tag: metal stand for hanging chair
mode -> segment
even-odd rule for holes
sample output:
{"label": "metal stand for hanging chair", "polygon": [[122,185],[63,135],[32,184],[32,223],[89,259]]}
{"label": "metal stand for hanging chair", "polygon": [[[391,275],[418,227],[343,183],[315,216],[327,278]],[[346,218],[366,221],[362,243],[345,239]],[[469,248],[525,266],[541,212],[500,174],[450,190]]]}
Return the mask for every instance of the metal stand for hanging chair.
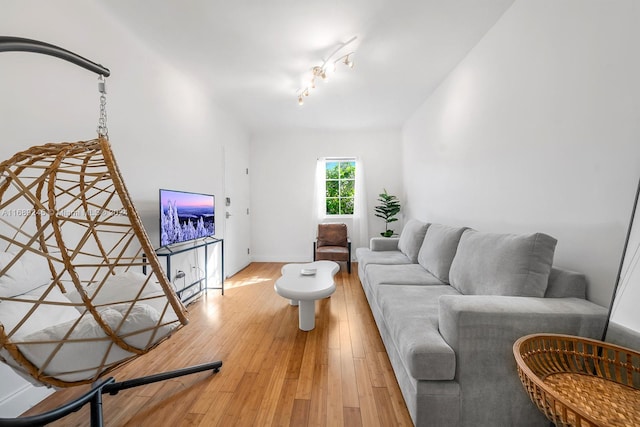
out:
{"label": "metal stand for hanging chair", "polygon": [[222,365],[221,361],[203,364],[129,380],[118,382],[112,377],[97,381],[92,385],[92,389],[81,396],[66,404],[55,409],[38,415],[11,419],[0,418],[0,425],[4,427],[15,427],[42,426],[76,412],[87,404],[90,404],[91,427],[103,426],[103,419],[102,394],[116,395],[120,391],[140,386],[210,370],[217,373]]}
{"label": "metal stand for hanging chair", "polygon": [[[141,245],[142,255],[156,272],[162,271],[137,214],[131,203],[112,156],[107,139],[104,88],[104,77],[111,75],[109,70],[74,53],[50,44],[24,38],[0,36],[0,52],[11,51],[31,52],[49,55],[71,62],[100,76],[101,112],[98,129],[99,139],[85,143],[63,143],[61,148],[53,148],[55,143],[39,147],[35,156],[28,152],[19,153],[13,158],[24,163],[11,172],[16,176],[45,157],[54,158],[53,162],[62,163],[59,152],[70,153],[80,153],[77,158],[71,158],[79,164],[72,167],[84,170],[93,166],[95,152],[102,150],[102,155],[112,163],[103,174],[113,178],[113,194],[122,198],[123,209],[130,218],[133,231],[128,239],[137,239]],[[24,357],[16,345],[12,344],[0,324],[0,343],[22,366],[22,370],[42,382],[58,386],[69,386],[92,383],[92,388],[80,397],[58,408],[38,415],[8,419],[0,418],[0,426],[41,426],[60,419],[90,404],[92,426],[103,426],[102,394],[114,395],[122,390],[205,371],[219,372],[222,361],[217,361],[119,382],[112,377],[104,379],[92,378],[88,381],[66,382],[45,375]],[[75,276],[72,257],[63,254],[67,247],[62,247],[63,256],[58,260],[47,250],[52,247],[40,236],[40,244],[52,272],[57,272],[52,264],[55,260],[62,265],[63,273],[54,274],[54,282],[64,274],[72,272],[71,276]],[[179,322],[184,326],[187,322],[182,306],[162,273],[159,283],[167,293],[167,307],[174,309]],[[124,349],[139,355],[155,347],[160,341],[142,350],[130,346],[107,326],[99,322],[111,339]],[[52,171],[48,191],[48,201],[55,209],[55,189],[68,194],[68,189],[54,188],[56,176]],[[101,319],[90,298],[85,295],[83,299],[87,306],[85,314]],[[96,181],[84,181],[77,187],[78,191],[88,192],[94,186],[99,187]],[[101,366],[102,370],[95,377],[105,375],[120,364]],[[138,259],[124,258],[126,268],[137,266]],[[27,189],[39,194],[46,192],[41,182],[37,190]],[[56,239],[62,239],[60,230],[56,229],[50,234],[55,234]],[[96,269],[107,268],[112,275],[114,267],[97,265]],[[83,207],[87,208],[87,195],[83,193]],[[5,184],[0,185],[0,196],[6,191]],[[33,250],[23,245],[21,254]],[[103,256],[107,257],[106,251],[98,240]],[[43,220],[38,218],[38,228]],[[85,150],[92,153],[84,155]],[[98,188],[97,192],[105,191]],[[104,278],[99,286],[104,284]]]}

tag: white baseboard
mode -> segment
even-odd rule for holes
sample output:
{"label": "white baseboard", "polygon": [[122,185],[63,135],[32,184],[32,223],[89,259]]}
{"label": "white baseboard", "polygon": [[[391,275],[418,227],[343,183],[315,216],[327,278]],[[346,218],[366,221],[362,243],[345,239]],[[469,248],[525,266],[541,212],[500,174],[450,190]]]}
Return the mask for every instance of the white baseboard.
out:
{"label": "white baseboard", "polygon": [[311,255],[303,256],[293,256],[284,257],[280,256],[260,255],[255,255],[251,258],[253,262],[274,262],[297,263],[305,263],[312,262]]}
{"label": "white baseboard", "polygon": [[36,387],[26,382],[25,384],[10,394],[3,397],[0,401],[0,418],[12,418],[17,417],[40,402],[51,394],[55,392],[56,389],[44,387]]}

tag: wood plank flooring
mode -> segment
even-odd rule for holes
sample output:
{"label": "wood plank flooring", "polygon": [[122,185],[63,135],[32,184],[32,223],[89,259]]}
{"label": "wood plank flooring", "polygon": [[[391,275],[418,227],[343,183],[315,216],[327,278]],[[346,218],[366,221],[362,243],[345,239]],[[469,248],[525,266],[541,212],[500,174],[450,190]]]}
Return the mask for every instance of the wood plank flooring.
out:
{"label": "wood plank flooring", "polygon": [[[190,323],[153,351],[116,370],[112,375],[118,381],[222,359],[223,365],[219,373],[205,372],[122,391],[115,396],[103,395],[105,426],[411,426],[412,423],[355,271],[349,276],[344,266],[336,276],[337,291],[331,296],[316,303],[316,328],[306,333],[298,329],[298,309],[274,292],[273,287],[283,263],[254,263],[225,282],[225,296],[213,291],[189,307]],[[85,386],[58,391],[24,415],[36,414],[55,407],[86,391]],[[89,406],[51,426],[89,426]]]}

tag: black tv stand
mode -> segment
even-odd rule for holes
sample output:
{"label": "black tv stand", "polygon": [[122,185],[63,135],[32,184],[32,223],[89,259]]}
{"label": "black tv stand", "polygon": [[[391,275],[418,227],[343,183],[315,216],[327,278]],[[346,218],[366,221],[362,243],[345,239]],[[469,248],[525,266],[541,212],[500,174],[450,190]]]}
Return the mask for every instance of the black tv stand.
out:
{"label": "black tv stand", "polygon": [[[166,273],[170,282],[172,282],[172,275],[171,260],[172,256],[202,248],[204,248],[204,256],[205,260],[204,271],[204,277],[187,284],[180,289],[176,290],[176,293],[183,303],[187,304],[199,296],[204,292],[206,294],[208,290],[220,290],[222,295],[224,295],[224,243],[222,239],[211,237],[207,237],[194,241],[174,244],[161,247],[155,250],[157,256],[166,258]],[[220,244],[220,263],[221,279],[219,287],[209,287],[208,282],[208,254],[210,245]],[[183,294],[187,293],[187,291],[191,291],[194,287],[198,287],[196,291],[183,298]]]}

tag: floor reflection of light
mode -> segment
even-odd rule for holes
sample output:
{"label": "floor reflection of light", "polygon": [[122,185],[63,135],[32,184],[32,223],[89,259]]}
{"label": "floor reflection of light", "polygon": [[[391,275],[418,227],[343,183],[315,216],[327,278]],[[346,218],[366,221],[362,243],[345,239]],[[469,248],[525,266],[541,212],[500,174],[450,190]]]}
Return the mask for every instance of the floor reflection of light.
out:
{"label": "floor reflection of light", "polygon": [[214,304],[210,303],[209,304],[207,300],[205,309],[206,315],[209,320],[218,320],[219,315],[219,311],[215,310]]}
{"label": "floor reflection of light", "polygon": [[244,286],[260,284],[274,280],[272,278],[257,276],[252,276],[250,277],[246,277],[234,279],[235,278],[230,278],[225,281],[225,288],[229,289],[230,288],[240,287]]}
{"label": "floor reflection of light", "polygon": [[[248,277],[238,275],[226,279],[224,285],[225,291],[236,288],[240,288],[246,286],[263,284],[274,281],[273,277],[266,277],[255,275]],[[213,301],[210,302],[206,299],[212,297],[211,295],[203,297],[203,303],[204,305],[203,310],[209,322],[219,322],[221,306],[218,304],[214,304]]]}

